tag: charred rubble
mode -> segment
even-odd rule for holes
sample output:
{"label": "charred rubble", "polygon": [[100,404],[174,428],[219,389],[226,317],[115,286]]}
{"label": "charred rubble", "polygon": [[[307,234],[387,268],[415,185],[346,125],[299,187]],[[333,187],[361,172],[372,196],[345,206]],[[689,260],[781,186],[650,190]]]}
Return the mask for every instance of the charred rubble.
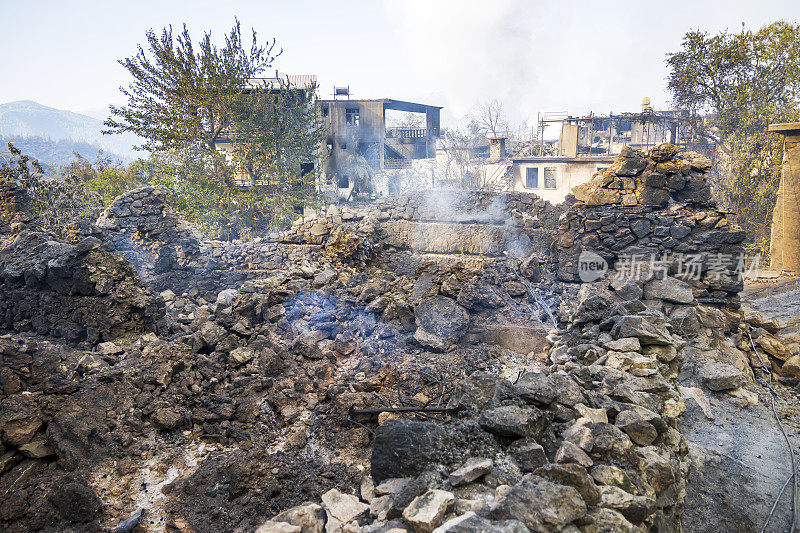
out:
{"label": "charred rubble", "polygon": [[[0,249],[0,386],[0,522],[4,531],[98,531],[111,529],[141,510],[140,530],[300,532],[383,531],[680,531],[689,469],[686,443],[678,424],[686,404],[677,380],[690,350],[701,345],[709,383],[734,390],[755,377],[744,341],[748,331],[788,373],[795,347],[759,316],[744,317],[737,298],[741,285],[732,263],[711,277],[712,254],[736,254],[744,237],[710,202],[706,159],[662,145],[647,153],[628,151],[563,206],[553,206],[530,195],[436,192],[383,198],[373,204],[351,207],[331,206],[316,216],[303,217],[288,231],[245,242],[222,243],[203,238],[167,205],[165,192],[146,187],[119,196],[95,223],[75,229],[73,243],[55,243],[25,211],[24,192],[2,183],[4,229]],[[666,261],[643,279],[617,279],[624,257],[668,252],[702,254],[699,279],[681,279],[678,263]],[[579,257],[590,250],[610,265],[610,276],[581,283]]]}

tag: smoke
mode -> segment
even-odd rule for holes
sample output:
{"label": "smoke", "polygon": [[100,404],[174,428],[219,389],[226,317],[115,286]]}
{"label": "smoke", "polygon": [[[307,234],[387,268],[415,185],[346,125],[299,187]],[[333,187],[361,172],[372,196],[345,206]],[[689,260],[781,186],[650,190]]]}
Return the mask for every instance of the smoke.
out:
{"label": "smoke", "polygon": [[541,18],[539,2],[519,0],[496,0],[490,3],[473,0],[447,0],[432,2],[421,0],[384,0],[385,7],[395,19],[411,63],[421,79],[429,80],[430,90],[447,96],[446,112],[458,117],[466,115],[477,102],[493,98],[502,101],[509,115],[515,116],[533,109],[530,92],[537,80],[533,66],[547,44],[537,40],[537,29],[531,25]]}

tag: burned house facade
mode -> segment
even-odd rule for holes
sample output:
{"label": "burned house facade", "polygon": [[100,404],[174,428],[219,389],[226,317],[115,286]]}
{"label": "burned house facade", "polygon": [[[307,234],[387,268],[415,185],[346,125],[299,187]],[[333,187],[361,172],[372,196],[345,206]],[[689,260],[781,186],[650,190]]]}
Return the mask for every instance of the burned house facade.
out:
{"label": "burned house facade", "polygon": [[[410,168],[412,160],[435,158],[436,141],[440,134],[440,111],[442,107],[391,99],[349,99],[349,91],[339,91],[345,93],[346,99],[337,98],[318,101],[320,117],[329,132],[326,141],[327,156],[324,162],[322,172],[325,181],[331,182],[338,195],[349,198],[359,188],[356,174],[365,172],[371,175],[378,170]],[[396,111],[421,115],[418,127],[392,127],[387,124],[387,111]]]}
{"label": "burned house facade", "polygon": [[520,192],[532,192],[553,203],[561,203],[575,186],[588,182],[595,173],[609,167],[625,146],[636,149],[647,150],[661,143],[671,143],[683,149],[693,148],[688,126],[688,117],[686,113],[678,110],[656,111],[650,107],[650,100],[645,98],[642,103],[643,107],[641,113],[625,113],[617,114],[556,117],[546,114],[539,119],[539,135],[543,138],[545,129],[552,123],[560,126],[559,139],[554,151],[545,152],[544,147],[545,143],[540,140],[538,153],[524,153],[512,158],[512,190]]}

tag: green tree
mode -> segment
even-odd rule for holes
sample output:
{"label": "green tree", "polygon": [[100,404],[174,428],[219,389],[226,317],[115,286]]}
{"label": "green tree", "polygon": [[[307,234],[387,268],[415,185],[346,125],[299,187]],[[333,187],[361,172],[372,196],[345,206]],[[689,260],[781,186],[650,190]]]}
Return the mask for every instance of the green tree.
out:
{"label": "green tree", "polygon": [[227,128],[239,120],[238,116],[242,111],[242,98],[247,89],[248,80],[271,66],[276,56],[272,53],[276,41],[266,46],[259,45],[254,30],[250,50],[245,50],[241,36],[240,22],[236,20],[235,25],[225,39],[225,46],[220,49],[211,42],[211,32],[206,32],[196,52],[186,24],[177,38],[173,38],[172,27],[164,28],[159,36],[151,29],[146,34],[148,52],[140,44],[137,55],[118,61],[134,78],[128,88],[120,88],[129,101],[126,107],[110,106],[111,116],[104,122],[108,129],[103,133],[116,133],[131,132],[143,138],[146,142],[140,147],[154,152],[171,149],[184,149],[197,143],[210,150],[214,149]]}
{"label": "green tree", "polygon": [[666,62],[669,68],[668,85],[676,105],[690,112],[693,134],[718,148],[715,168],[717,197],[734,212],[738,223],[747,230],[755,245],[766,250],[768,245],[771,216],[779,184],[783,145],[779,136],[766,132],[770,123],[796,120],[800,114],[800,25],[779,21],[752,32],[744,28],[738,33],[723,32],[713,35],[698,30],[687,32],[680,51],[668,55]]}
{"label": "green tree", "polygon": [[283,224],[295,217],[299,207],[316,203],[317,160],[324,132],[316,114],[316,87],[295,87],[279,76],[266,79],[256,77],[274,62],[275,40],[267,46],[259,45],[254,30],[250,50],[244,50],[238,19],[221,49],[213,45],[210,33],[205,34],[196,51],[186,26],[175,40],[171,28],[165,28],[159,38],[152,30],[147,33],[148,51],[140,46],[136,56],[119,61],[134,78],[128,89],[121,89],[128,99],[128,106],[111,108],[112,116],[106,121],[107,133],[131,132],[145,138],[142,148],[153,151],[152,182],[171,189],[175,205],[192,220],[221,238],[236,238]]}
{"label": "green tree", "polygon": [[61,175],[65,178],[75,176],[88,190],[96,192],[101,195],[106,205],[110,204],[116,197],[127,191],[143,185],[148,181],[146,171],[147,161],[140,159],[130,165],[126,168],[122,163],[100,152],[97,156],[96,160],[93,164],[79,154],[75,152],[73,162],[61,169]]}

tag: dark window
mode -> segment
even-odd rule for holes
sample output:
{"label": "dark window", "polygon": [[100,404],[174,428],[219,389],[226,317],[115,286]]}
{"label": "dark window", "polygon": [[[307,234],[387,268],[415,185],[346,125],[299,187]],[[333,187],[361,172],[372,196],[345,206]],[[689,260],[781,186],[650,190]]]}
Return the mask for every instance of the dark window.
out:
{"label": "dark window", "polygon": [[556,175],[557,171],[556,168],[550,167],[546,167],[544,170],[544,189],[557,189],[557,184]]}
{"label": "dark window", "polygon": [[360,116],[358,108],[346,108],[346,124],[354,126],[360,126]]}
{"label": "dark window", "polygon": [[347,143],[343,142],[340,142],[339,145],[341,150],[346,150],[347,148]]}
{"label": "dark window", "polygon": [[350,184],[348,175],[339,175],[338,178],[337,182],[338,188],[344,189],[345,188],[349,188]]}
{"label": "dark window", "polygon": [[525,188],[538,188],[538,168],[526,168],[526,175]]}
{"label": "dark window", "polygon": [[323,105],[325,106],[322,106],[322,115],[327,118],[329,115],[329,108],[327,105]]}

